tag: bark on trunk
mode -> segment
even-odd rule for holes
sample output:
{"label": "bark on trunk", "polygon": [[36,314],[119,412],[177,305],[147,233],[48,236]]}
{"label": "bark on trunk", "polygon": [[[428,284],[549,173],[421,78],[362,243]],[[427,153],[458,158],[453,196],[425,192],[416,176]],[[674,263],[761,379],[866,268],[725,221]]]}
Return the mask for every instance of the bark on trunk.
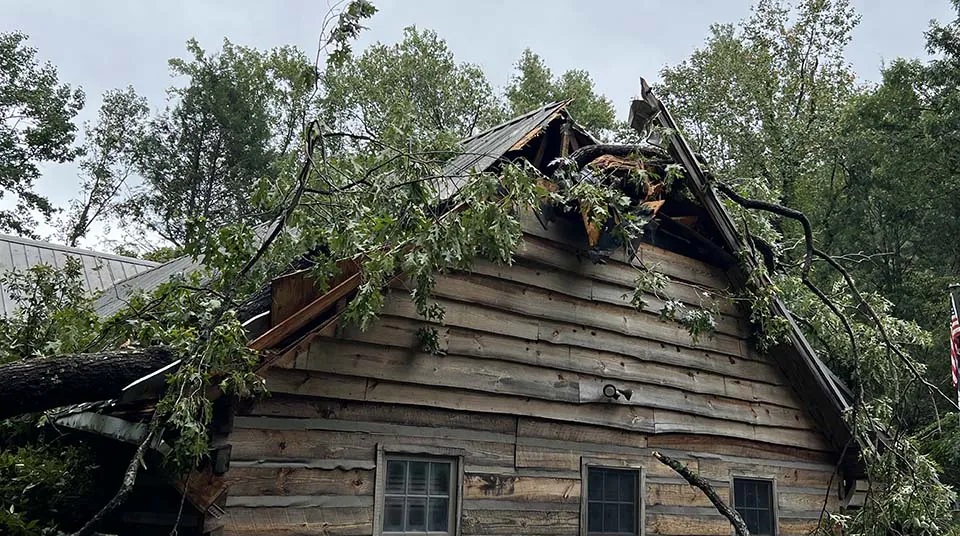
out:
{"label": "bark on trunk", "polygon": [[25,413],[37,412],[72,404],[110,399],[116,397],[126,385],[170,363],[175,358],[169,348],[152,347],[136,350],[59,356],[31,359],[0,366],[0,420]]}

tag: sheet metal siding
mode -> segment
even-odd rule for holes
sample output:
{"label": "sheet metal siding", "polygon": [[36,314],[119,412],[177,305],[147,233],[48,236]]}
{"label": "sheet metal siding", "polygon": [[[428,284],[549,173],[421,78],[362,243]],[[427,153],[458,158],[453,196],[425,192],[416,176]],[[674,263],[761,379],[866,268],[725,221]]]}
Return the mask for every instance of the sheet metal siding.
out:
{"label": "sheet metal siding", "polygon": [[[93,293],[103,290],[126,278],[128,274],[133,275],[146,272],[159,265],[154,262],[54,244],[6,235],[0,235],[0,272],[21,271],[40,264],[45,264],[59,269],[65,267],[68,257],[78,258],[83,268],[82,282],[87,291]],[[0,314],[9,315],[15,310],[16,306],[4,284],[0,281]]]}

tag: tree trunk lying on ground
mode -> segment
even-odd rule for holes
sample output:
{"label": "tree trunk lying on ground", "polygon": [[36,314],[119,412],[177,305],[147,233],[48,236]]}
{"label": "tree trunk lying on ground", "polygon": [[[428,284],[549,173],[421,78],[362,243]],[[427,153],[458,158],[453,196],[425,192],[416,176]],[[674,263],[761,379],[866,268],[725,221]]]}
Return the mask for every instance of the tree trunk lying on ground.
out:
{"label": "tree trunk lying on ground", "polygon": [[165,366],[175,359],[170,349],[159,346],[134,350],[57,356],[24,360],[0,366],[0,419],[27,413],[42,411],[66,405],[111,399],[116,397],[122,389],[132,382]]}

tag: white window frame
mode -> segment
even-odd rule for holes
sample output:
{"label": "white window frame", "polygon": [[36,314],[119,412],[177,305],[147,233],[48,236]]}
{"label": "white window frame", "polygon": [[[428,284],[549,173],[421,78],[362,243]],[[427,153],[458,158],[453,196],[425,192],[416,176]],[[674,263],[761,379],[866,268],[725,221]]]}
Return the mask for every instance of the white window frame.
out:
{"label": "white window frame", "polygon": [[645,536],[645,508],[646,504],[645,491],[646,487],[645,472],[642,462],[634,460],[581,457],[581,466],[580,536],[588,536],[588,496],[589,468],[633,471],[637,473],[637,501],[635,525],[637,536]]}
{"label": "white window frame", "polygon": [[779,536],[780,532],[779,523],[779,510],[778,512],[779,497],[776,477],[766,473],[753,473],[737,471],[731,471],[730,475],[729,494],[729,503],[736,512],[735,487],[735,479],[761,481],[765,481],[771,483],[771,507],[773,536]]}
{"label": "white window frame", "polygon": [[[406,534],[423,534],[431,536],[460,536],[460,519],[462,514],[463,466],[464,453],[463,449],[434,446],[377,444],[373,536],[388,536]],[[448,528],[447,532],[402,533],[398,532],[384,532],[383,527],[384,515],[387,459],[426,461],[443,461],[451,463],[451,490]]]}

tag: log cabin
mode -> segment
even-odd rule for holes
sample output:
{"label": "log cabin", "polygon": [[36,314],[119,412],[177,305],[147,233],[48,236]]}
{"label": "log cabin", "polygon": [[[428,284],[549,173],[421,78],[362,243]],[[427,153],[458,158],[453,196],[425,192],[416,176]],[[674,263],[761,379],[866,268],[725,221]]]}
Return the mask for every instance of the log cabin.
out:
{"label": "log cabin", "polygon": [[[524,216],[523,244],[510,265],[481,262],[469,270],[440,273],[433,298],[445,308],[445,322],[427,325],[418,315],[403,281],[393,283],[385,308],[375,325],[363,332],[340,321],[345,304],[356,290],[362,275],[348,270],[324,293],[318,292],[305,271],[282,275],[272,282],[263,311],[249,318],[250,346],[260,351],[270,397],[250,402],[224,404],[214,428],[215,460],[193,483],[191,516],[180,517],[180,534],[373,535],[729,535],[732,528],[700,491],[653,457],[655,451],[671,456],[707,480],[743,517],[754,534],[779,535],[808,534],[827,513],[850,507],[864,472],[843,417],[850,403],[844,388],[817,357],[781,301],[773,300],[771,313],[786,319],[787,339],[765,352],[758,351],[749,310],[732,298],[744,291],[747,267],[738,257],[745,244],[663,103],[647,92],[632,108],[633,123],[658,122],[668,134],[646,154],[683,166],[682,195],[664,193],[652,202],[654,215],[642,239],[630,252],[602,250],[603,231],[548,206]],[[591,165],[630,167],[638,162],[613,153],[575,123],[564,102],[550,104],[465,140],[437,192],[444,201],[453,198],[469,177],[464,171],[495,172],[502,162],[524,159],[549,177],[556,159],[588,154]],[[108,312],[125,295],[145,288],[190,265],[182,259],[132,280],[102,297],[98,308]],[[701,337],[658,314],[668,301],[691,310],[710,309],[715,330]],[[670,279],[662,291],[644,296],[648,306],[640,311],[631,301],[639,268],[652,267]],[[60,424],[103,432],[87,408],[63,417]],[[117,397],[126,401],[146,398],[162,373],[131,386]],[[127,527],[169,523],[169,517],[126,512]],[[426,326],[436,330],[440,349],[424,351],[417,333]]]}

